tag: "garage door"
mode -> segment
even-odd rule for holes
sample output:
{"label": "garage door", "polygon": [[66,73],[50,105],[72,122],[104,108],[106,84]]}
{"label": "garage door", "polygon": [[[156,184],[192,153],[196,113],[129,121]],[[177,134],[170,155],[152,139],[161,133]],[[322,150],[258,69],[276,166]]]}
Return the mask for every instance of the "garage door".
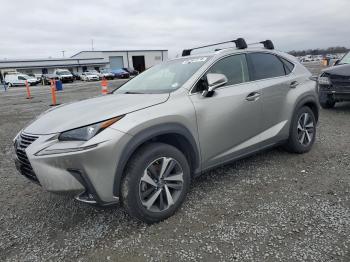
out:
{"label": "garage door", "polygon": [[110,57],[109,58],[110,63],[110,67],[113,71],[115,69],[119,69],[124,67],[123,61],[123,57],[121,56],[112,56]]}

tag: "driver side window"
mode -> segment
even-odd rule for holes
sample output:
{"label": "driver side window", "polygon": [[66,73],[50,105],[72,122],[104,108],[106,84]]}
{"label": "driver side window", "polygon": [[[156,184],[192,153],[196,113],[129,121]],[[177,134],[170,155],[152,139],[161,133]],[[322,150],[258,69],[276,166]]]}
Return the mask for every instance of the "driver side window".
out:
{"label": "driver side window", "polygon": [[[227,77],[228,81],[224,86],[228,86],[237,84],[249,81],[248,68],[246,58],[244,54],[237,55],[233,55],[222,59],[217,62],[208,70],[206,74],[211,73],[216,73],[223,74]],[[204,75],[199,81],[196,86],[196,92],[206,90],[206,78]]]}

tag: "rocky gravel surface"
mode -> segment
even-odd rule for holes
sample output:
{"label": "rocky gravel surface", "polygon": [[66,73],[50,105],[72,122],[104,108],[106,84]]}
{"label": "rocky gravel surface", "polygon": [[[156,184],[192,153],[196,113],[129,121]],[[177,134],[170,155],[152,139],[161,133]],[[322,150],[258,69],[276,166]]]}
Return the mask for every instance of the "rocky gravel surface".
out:
{"label": "rocky gravel surface", "polygon": [[[303,155],[289,154],[279,147],[216,169],[196,179],[184,205],[174,216],[163,222],[148,226],[130,218],[120,206],[106,207],[96,207],[80,203],[68,197],[48,193],[18,174],[13,163],[12,139],[26,123],[50,106],[48,87],[37,87],[32,90],[34,98],[26,101],[24,90],[20,88],[5,93],[0,90],[0,261],[225,261],[350,261],[350,103],[341,103],[332,110],[322,110],[318,128],[317,141],[311,152]],[[58,101],[62,103],[99,95],[100,89],[97,83],[67,85],[62,93],[58,93]],[[114,86],[119,86],[121,81],[110,82]]]}

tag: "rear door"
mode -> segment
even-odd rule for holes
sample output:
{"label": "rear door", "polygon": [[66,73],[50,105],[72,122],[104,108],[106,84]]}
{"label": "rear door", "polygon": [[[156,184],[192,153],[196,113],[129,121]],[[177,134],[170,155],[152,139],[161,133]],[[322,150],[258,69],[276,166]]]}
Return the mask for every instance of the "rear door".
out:
{"label": "rear door", "polygon": [[223,58],[214,64],[207,72],[224,74],[229,79],[226,85],[215,90],[213,96],[204,98],[201,94],[204,78],[198,82],[194,89],[195,93],[190,96],[196,111],[198,131],[202,157],[203,167],[204,169],[226,161],[251,150],[255,143],[253,138],[258,135],[261,131],[262,108],[259,98],[260,87],[254,83],[249,82],[249,74],[245,54],[238,54]]}
{"label": "rear door", "polygon": [[295,65],[283,58],[271,53],[259,52],[254,53],[250,53],[247,55],[249,67],[252,74],[252,78],[259,87],[261,91],[261,100],[263,112],[263,120],[262,125],[263,131],[267,131],[269,137],[275,135],[281,130],[286,123],[288,119],[285,119],[286,113],[285,109],[291,106],[287,104],[287,97],[289,92],[298,85],[298,84],[292,71]]}

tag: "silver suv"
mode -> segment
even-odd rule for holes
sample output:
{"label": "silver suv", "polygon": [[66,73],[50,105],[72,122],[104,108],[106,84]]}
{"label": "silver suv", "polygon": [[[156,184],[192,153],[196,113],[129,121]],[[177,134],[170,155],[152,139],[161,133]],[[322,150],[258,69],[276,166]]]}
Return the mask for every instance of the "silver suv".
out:
{"label": "silver suv", "polygon": [[121,202],[130,215],[148,223],[157,222],[169,217],[180,207],[190,187],[191,180],[205,171],[274,146],[283,145],[291,152],[300,153],[308,152],[314,143],[319,109],[315,82],[309,79],[311,75],[295,58],[287,54],[273,50],[272,42],[262,42],[266,48],[248,48],[243,38],[236,42],[237,47],[224,49],[206,54],[189,55],[192,50],[184,50],[184,57],[171,60],[153,67],[129,81],[110,94],[57,107],[46,112],[19,133],[14,140],[17,167],[21,174],[40,185],[49,192],[73,194],[77,200],[94,204],[107,205]]}

